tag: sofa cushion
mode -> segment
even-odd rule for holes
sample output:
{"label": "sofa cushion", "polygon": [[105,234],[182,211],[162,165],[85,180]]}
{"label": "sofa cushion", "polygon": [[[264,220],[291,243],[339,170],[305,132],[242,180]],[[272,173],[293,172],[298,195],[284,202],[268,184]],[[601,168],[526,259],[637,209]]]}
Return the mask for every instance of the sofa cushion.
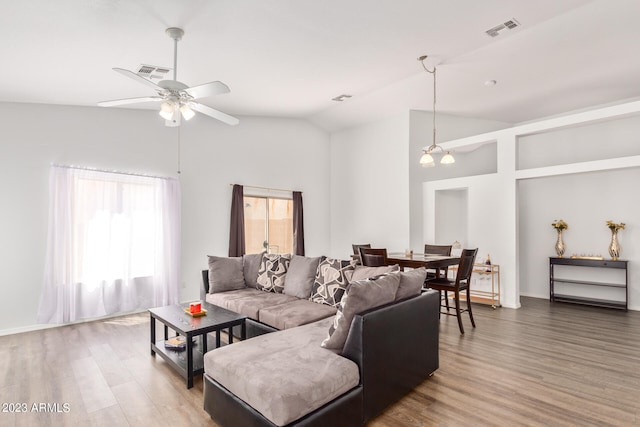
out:
{"label": "sofa cushion", "polygon": [[247,287],[257,288],[258,284],[257,283],[258,272],[262,259],[263,253],[259,253],[257,254],[245,254],[243,257],[243,270],[245,283]]}
{"label": "sofa cushion", "polygon": [[299,299],[299,300],[289,302],[282,304],[261,309],[258,314],[259,321],[266,324],[282,330],[314,322],[335,315],[337,310],[335,307],[315,303],[308,300]]}
{"label": "sofa cushion", "polygon": [[285,279],[291,258],[291,254],[268,254],[264,253],[262,257],[257,279],[257,288],[269,292],[273,292],[282,293],[284,287]]}
{"label": "sofa cushion", "polygon": [[334,259],[322,257],[317,270],[310,300],[314,302],[337,307],[344,293],[355,268],[355,261],[350,261]]}
{"label": "sofa cushion", "polygon": [[400,272],[395,273],[389,273],[375,278],[351,282],[347,288],[347,290],[340,303],[337,313],[329,330],[329,336],[321,344],[322,347],[342,351],[347,338],[352,321],[355,315],[376,307],[393,302],[400,282]]}
{"label": "sofa cushion", "polygon": [[316,274],[321,257],[312,258],[303,256],[293,255],[285,279],[284,288],[283,293],[303,299],[308,299],[310,298]]}
{"label": "sofa cushion", "polygon": [[376,267],[370,267],[358,265],[355,267],[354,271],[350,280],[355,281],[366,279],[378,276],[384,274],[400,270],[399,266],[397,265],[380,266]]}
{"label": "sofa cushion", "polygon": [[427,273],[425,267],[415,269],[406,271],[400,273],[400,283],[395,297],[395,301],[398,301],[419,295],[420,295],[422,290]]}
{"label": "sofa cushion", "polygon": [[303,326],[260,336],[207,352],[204,357],[204,367],[205,373],[277,426],[286,425],[319,408],[357,386],[360,380],[358,366],[352,361],[319,346],[332,319],[326,319]]}
{"label": "sofa cushion", "polygon": [[205,298],[206,302],[222,307],[229,310],[229,301],[232,300],[244,297],[259,295],[264,295],[264,292],[256,289],[250,288],[244,288],[242,289],[229,291],[210,294],[207,294]]}
{"label": "sofa cushion", "polygon": [[259,320],[259,311],[265,308],[299,300],[295,297],[279,293],[267,292],[256,290],[256,293],[246,294],[238,298],[233,298],[226,301],[227,306],[224,308],[249,317],[255,320]]}
{"label": "sofa cushion", "polygon": [[212,293],[241,289],[245,287],[242,263],[242,257],[226,257],[208,256],[209,276],[209,292]]}

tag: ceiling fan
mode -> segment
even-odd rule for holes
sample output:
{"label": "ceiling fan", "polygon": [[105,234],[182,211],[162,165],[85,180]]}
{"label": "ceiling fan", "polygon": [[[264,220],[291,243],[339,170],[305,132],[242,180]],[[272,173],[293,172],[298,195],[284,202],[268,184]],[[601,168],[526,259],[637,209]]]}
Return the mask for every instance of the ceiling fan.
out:
{"label": "ceiling fan", "polygon": [[163,80],[156,83],[133,72],[122,68],[113,68],[113,70],[127,77],[152,88],[157,92],[157,96],[149,96],[98,102],[99,106],[108,107],[145,102],[161,102],[159,115],[165,119],[165,125],[174,127],[181,125],[181,118],[189,121],[195,114],[194,110],[230,125],[237,125],[240,121],[234,117],[195,101],[197,99],[230,92],[228,86],[221,82],[217,81],[191,87],[177,80],[177,48],[178,42],[184,34],[183,29],[173,27],[166,30],[166,34],[174,40],[174,57],[173,80]]}

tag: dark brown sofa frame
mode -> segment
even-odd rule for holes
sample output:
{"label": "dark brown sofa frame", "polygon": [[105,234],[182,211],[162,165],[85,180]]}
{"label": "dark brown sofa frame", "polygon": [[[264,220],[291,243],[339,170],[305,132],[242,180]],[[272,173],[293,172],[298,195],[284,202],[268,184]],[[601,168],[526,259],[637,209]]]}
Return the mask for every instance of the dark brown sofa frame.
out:
{"label": "dark brown sofa frame", "polygon": [[[355,362],[360,369],[360,383],[357,387],[309,414],[293,422],[289,426],[350,426],[364,425],[435,372],[439,366],[439,322],[438,315],[439,301],[437,291],[428,291],[419,296],[358,315],[353,320],[342,355]],[[204,373],[204,408],[215,422],[222,426],[275,426],[271,422],[210,377]]]}

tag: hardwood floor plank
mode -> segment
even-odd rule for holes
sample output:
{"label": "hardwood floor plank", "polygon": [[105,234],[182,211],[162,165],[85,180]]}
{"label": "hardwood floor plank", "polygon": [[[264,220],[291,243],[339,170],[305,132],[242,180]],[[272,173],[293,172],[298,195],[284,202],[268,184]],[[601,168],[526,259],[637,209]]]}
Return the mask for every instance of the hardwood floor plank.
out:
{"label": "hardwood floor plank", "polygon": [[82,401],[87,413],[91,413],[97,410],[111,406],[117,403],[115,397],[100,370],[96,362],[90,357],[75,360],[72,367],[78,387],[81,392]]}
{"label": "hardwood floor plank", "polygon": [[127,427],[131,425],[127,420],[120,406],[116,404],[93,412],[89,416],[89,425],[93,427],[112,427],[116,426],[121,427]]}
{"label": "hardwood floor plank", "polygon": [[[521,310],[493,309],[474,304],[475,330],[465,318],[465,336],[460,335],[455,317],[443,316],[440,326],[440,370],[370,423],[372,427],[477,426],[640,426],[640,314],[565,304],[553,304],[541,299],[523,298]],[[146,425],[169,426],[216,426],[203,409],[202,380],[197,378],[192,389],[187,389],[184,380],[159,357],[149,355],[149,317],[147,312],[105,320],[0,337],[0,402],[70,403],[69,413],[0,413],[0,426],[131,426]],[[158,327],[158,337],[164,332]]]}
{"label": "hardwood floor plank", "polygon": [[165,422],[159,414],[159,409],[154,403],[146,394],[140,385],[136,381],[131,381],[126,383],[115,386],[111,388],[112,391],[129,424],[133,426],[153,426],[164,425]]}

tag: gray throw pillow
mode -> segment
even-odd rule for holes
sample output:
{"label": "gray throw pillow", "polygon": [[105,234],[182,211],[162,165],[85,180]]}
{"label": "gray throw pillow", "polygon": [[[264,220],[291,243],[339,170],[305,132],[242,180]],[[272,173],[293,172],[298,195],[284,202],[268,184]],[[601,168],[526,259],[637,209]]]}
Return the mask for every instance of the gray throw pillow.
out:
{"label": "gray throw pillow", "polygon": [[258,271],[260,267],[263,255],[263,253],[256,254],[247,254],[243,256],[243,270],[245,283],[247,287],[257,288],[258,286],[257,279],[258,275]]}
{"label": "gray throw pillow", "polygon": [[310,299],[315,277],[318,267],[320,261],[320,257],[313,258],[309,257],[294,255],[290,263],[285,280],[283,293],[288,295],[297,297],[303,299]]}
{"label": "gray throw pillow", "polygon": [[356,315],[373,308],[393,302],[400,282],[400,273],[390,273],[385,275],[374,278],[351,282],[348,286],[346,292],[341,301],[338,307],[338,311],[334,319],[334,323],[329,330],[329,337],[324,340],[321,344],[322,347],[342,351],[353,319]]}
{"label": "gray throw pillow", "polygon": [[310,300],[317,303],[324,304],[337,307],[344,293],[355,268],[355,260],[349,261],[322,257],[317,270]]}
{"label": "gray throw pillow", "polygon": [[209,292],[214,293],[240,289],[245,288],[242,263],[242,257],[226,257],[208,256],[209,276]]}
{"label": "gray throw pillow", "polygon": [[399,267],[396,263],[396,265],[381,266],[377,267],[356,266],[352,276],[350,280],[353,281],[361,280],[375,277],[384,274],[396,271],[399,271]]}
{"label": "gray throw pillow", "polygon": [[269,292],[282,293],[286,276],[291,258],[291,254],[268,254],[264,253],[258,273],[257,284],[258,284],[257,289]]}
{"label": "gray throw pillow", "polygon": [[394,300],[397,301],[420,295],[427,274],[425,267],[415,269],[406,271],[400,273],[400,283]]}

